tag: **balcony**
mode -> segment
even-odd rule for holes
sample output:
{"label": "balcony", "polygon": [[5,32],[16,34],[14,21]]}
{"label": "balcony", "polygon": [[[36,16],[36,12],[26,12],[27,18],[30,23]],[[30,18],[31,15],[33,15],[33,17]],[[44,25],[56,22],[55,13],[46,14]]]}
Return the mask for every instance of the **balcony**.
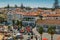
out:
{"label": "balcony", "polygon": [[36,21],[33,19],[23,19],[23,21]]}

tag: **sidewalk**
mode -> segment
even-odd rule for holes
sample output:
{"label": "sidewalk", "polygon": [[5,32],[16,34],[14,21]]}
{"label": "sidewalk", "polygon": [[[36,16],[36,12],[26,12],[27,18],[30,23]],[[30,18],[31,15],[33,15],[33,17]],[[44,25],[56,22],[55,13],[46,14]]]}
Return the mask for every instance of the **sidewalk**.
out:
{"label": "sidewalk", "polygon": [[[51,35],[47,33],[43,33],[42,38],[48,38],[46,39],[51,40]],[[54,34],[53,39],[54,40],[60,40],[60,36],[59,34]],[[32,30],[34,34],[40,37],[40,34],[37,32],[36,27]],[[59,38],[59,39],[58,39],[58,38]]]}
{"label": "sidewalk", "polygon": [[[31,36],[25,35],[24,35],[23,34],[24,38],[23,40],[28,40],[26,39]],[[34,40],[35,40],[35,38],[31,39]]]}

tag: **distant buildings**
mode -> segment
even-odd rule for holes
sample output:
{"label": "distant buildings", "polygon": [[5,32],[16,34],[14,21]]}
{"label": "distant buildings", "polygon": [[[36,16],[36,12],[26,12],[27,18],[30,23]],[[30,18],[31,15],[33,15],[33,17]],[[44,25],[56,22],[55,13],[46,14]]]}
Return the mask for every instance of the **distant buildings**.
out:
{"label": "distant buildings", "polygon": [[43,19],[50,20],[60,20],[60,9],[56,9],[55,11],[49,10],[44,10],[42,13],[41,11],[41,15],[43,16]]}
{"label": "distant buildings", "polygon": [[7,18],[8,24],[9,22],[12,26],[12,20],[22,20],[22,24],[26,26],[34,26],[35,25],[35,21],[40,18],[38,17],[40,13],[38,10],[34,11],[35,10],[30,11],[25,9],[16,8],[15,10],[11,10],[7,12]]}
{"label": "distant buildings", "polygon": [[[25,9],[17,8],[9,8],[9,11],[6,7],[5,10],[6,10],[5,13],[7,16],[7,21],[11,26],[12,24],[12,20],[20,20],[18,21],[22,20],[23,25],[26,26],[31,26],[32,24],[32,26],[37,23],[35,22],[39,19],[41,19],[40,15],[41,17],[42,15],[42,20],[60,20],[60,9],[57,9],[53,11],[50,9],[46,10],[35,8],[29,9],[31,10],[27,10],[24,8]],[[2,10],[1,8],[0,12]],[[3,10],[4,10],[4,9],[3,8]]]}

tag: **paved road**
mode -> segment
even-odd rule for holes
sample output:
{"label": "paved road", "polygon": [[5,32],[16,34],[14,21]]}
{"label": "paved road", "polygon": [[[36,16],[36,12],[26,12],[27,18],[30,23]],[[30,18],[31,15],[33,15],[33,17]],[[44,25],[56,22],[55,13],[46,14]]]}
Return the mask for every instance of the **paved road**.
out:
{"label": "paved road", "polygon": [[[24,39],[22,40],[28,40],[26,39],[31,36],[25,35],[24,35]],[[34,40],[35,40],[35,38],[31,39]]]}
{"label": "paved road", "polygon": [[[43,36],[41,37],[46,38],[50,40],[51,40],[51,35],[47,33],[43,33]],[[34,34],[38,36],[39,40],[40,38],[40,34],[37,32],[36,27],[32,30]],[[58,34],[54,34],[53,38],[54,36],[53,40],[60,40],[60,39],[56,39],[59,38],[60,38],[60,35]],[[24,39],[22,40],[28,40],[26,39],[30,36],[26,35],[22,35],[24,36]],[[32,40],[36,40],[34,39],[36,38],[32,39]],[[0,37],[1,37],[1,36],[0,35]]]}
{"label": "paved road", "polygon": [[[51,35],[47,33],[43,33],[43,36],[42,36],[43,38],[47,38],[47,39],[51,40]],[[53,36],[53,40],[58,40],[57,38],[60,38],[60,35],[59,34],[54,34],[54,36]],[[40,37],[40,34],[37,32],[36,27],[32,30],[34,32],[35,35],[38,35],[38,37]],[[59,40],[60,40],[60,39]]]}

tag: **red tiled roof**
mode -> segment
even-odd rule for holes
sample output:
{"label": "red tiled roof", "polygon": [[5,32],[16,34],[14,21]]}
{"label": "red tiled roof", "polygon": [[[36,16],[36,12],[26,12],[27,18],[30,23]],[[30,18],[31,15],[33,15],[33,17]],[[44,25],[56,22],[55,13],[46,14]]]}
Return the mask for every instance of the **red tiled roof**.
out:
{"label": "red tiled roof", "polygon": [[16,10],[12,11],[13,13],[20,14],[26,16],[38,16],[42,10],[40,9],[39,9],[36,11],[28,12],[24,11],[21,9],[17,8]]}
{"label": "red tiled roof", "polygon": [[[52,14],[54,13],[50,14],[46,14],[44,11],[44,10],[39,9],[36,11],[30,12],[26,12],[21,9],[17,8],[18,9],[14,10],[14,13],[19,14],[26,16],[36,16],[40,15],[41,12],[43,12],[42,16],[51,17],[58,17],[59,16],[60,18],[60,14]],[[48,12],[53,12],[50,10],[48,10]]]}
{"label": "red tiled roof", "polygon": [[20,14],[26,16],[36,16],[40,14],[39,12],[19,12],[15,11],[16,14]]}
{"label": "red tiled roof", "polygon": [[48,14],[50,15],[46,15],[49,17],[60,17],[60,14]]}
{"label": "red tiled roof", "polygon": [[42,14],[43,17],[44,15],[44,17],[48,15],[49,14]]}
{"label": "red tiled roof", "polygon": [[57,24],[55,25],[60,25],[60,20],[40,20],[40,19],[35,22],[38,24],[55,24],[53,25]]}
{"label": "red tiled roof", "polygon": [[60,14],[42,14],[42,16],[47,17],[60,17]]}

